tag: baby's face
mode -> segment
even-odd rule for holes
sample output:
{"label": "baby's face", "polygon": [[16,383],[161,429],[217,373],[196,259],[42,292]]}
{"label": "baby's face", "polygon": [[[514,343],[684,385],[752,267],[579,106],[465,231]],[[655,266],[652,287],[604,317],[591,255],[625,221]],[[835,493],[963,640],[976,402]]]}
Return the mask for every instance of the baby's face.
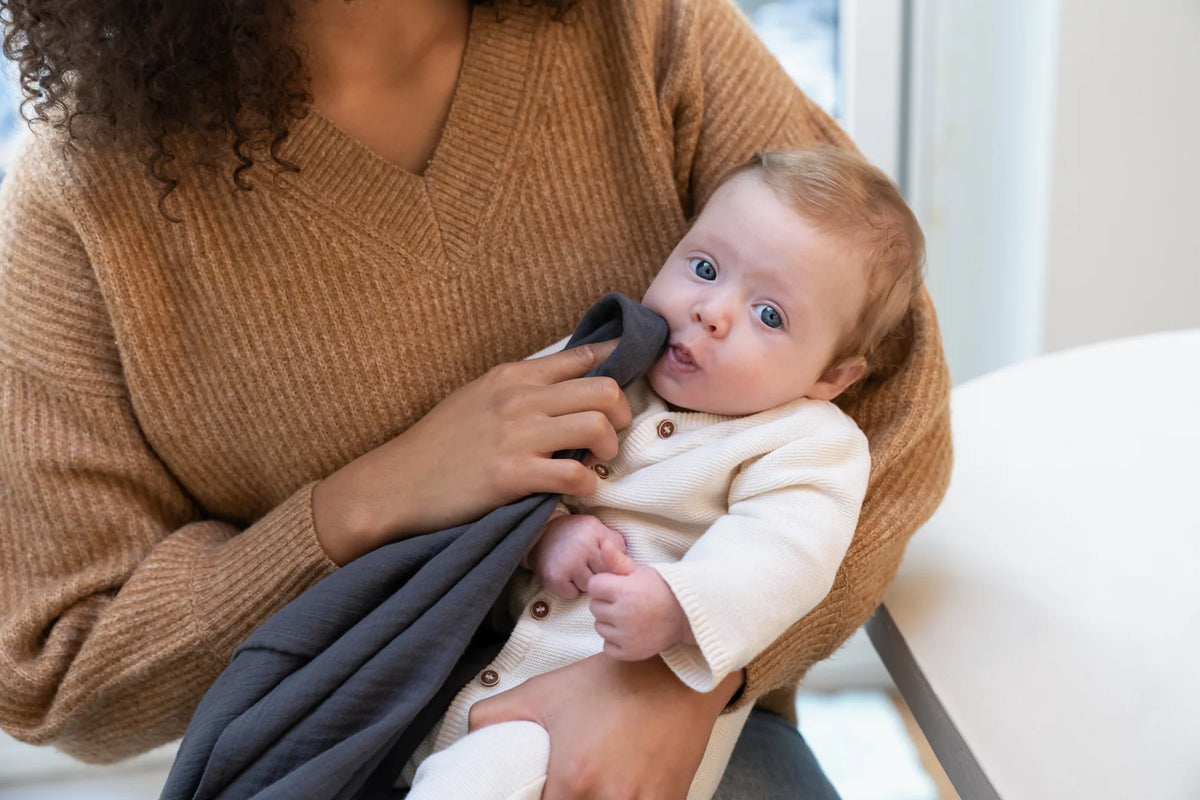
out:
{"label": "baby's face", "polygon": [[845,238],[817,229],[779,197],[755,172],[748,172],[729,180],[712,197],[695,223],[672,252],[644,296],[643,304],[665,317],[671,329],[667,351],[646,375],[655,391],[672,405],[693,410],[730,415],[755,413],[801,397],[830,400],[837,393],[822,377],[842,337],[852,329],[866,296],[865,276],[861,258]]}

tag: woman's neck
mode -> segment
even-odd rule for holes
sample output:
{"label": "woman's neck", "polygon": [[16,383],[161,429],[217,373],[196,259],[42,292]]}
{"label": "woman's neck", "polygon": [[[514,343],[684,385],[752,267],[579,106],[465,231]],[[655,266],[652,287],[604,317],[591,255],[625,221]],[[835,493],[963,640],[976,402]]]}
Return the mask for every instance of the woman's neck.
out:
{"label": "woman's neck", "polygon": [[430,162],[449,114],[468,37],[472,5],[465,0],[297,0],[295,37],[310,77],[309,88],[315,108],[352,137],[387,160],[419,175]]}
{"label": "woman's neck", "polygon": [[451,54],[461,58],[470,16],[470,3],[463,0],[301,0],[296,5],[295,36],[311,78],[311,89],[316,97],[323,92],[334,91],[339,94],[359,88],[375,92],[421,80],[431,60],[443,61]]}

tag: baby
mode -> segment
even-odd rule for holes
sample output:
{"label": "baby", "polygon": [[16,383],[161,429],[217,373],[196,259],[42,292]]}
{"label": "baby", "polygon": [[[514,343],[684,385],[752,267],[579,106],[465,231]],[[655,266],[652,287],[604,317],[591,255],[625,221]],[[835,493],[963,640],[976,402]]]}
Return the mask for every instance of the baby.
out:
{"label": "baby", "polygon": [[[761,154],[729,172],[646,291],[642,303],[665,318],[671,331],[666,352],[626,393],[634,415],[613,460],[592,465],[599,479],[591,496],[566,498],[530,551],[510,593],[517,624],[500,654],[455,700],[413,759],[411,800],[454,798],[540,798],[550,744],[545,730],[531,722],[507,722],[467,734],[470,705],[532,677],[601,651],[626,661],[660,657],[686,685],[704,693],[744,666],[826,596],[853,535],[868,480],[869,458],[865,435],[831,401],[866,375],[877,347],[900,324],[920,284],[924,237],[898,191],[884,175],[855,154],[828,148]],[[720,716],[688,798],[711,798],[749,710],[748,705]]]}

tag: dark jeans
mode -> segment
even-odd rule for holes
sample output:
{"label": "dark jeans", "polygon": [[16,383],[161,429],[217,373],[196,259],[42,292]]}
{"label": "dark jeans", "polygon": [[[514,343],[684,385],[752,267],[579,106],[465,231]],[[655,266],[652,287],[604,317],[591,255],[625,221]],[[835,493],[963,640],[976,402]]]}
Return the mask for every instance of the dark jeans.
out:
{"label": "dark jeans", "polygon": [[713,800],[839,800],[839,796],[825,775],[800,733],[791,723],[775,714],[755,708],[750,715],[735,748],[729,765]]}

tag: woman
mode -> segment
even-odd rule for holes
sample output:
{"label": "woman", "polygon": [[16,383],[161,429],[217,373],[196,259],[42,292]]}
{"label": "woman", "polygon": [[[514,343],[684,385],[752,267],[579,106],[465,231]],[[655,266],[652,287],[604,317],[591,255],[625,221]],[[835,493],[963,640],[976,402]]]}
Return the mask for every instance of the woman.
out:
{"label": "woman", "polygon": [[[602,351],[502,367],[564,335],[593,300],[613,288],[638,297],[718,175],[754,151],[820,140],[849,145],[843,133],[791,84],[727,0],[583,0],[568,11],[503,2],[494,10],[446,0],[306,0],[152,5],[144,1],[7,0],[13,22],[5,42],[43,116],[65,123],[29,142],[3,185],[0,245],[0,377],[5,423],[0,444],[3,617],[0,621],[0,723],[14,735],[99,761],[124,757],[180,735],[194,706],[242,638],[274,611],[335,568],[387,541],[444,527],[535,490],[587,494],[597,477],[548,454],[581,446],[609,459],[629,408],[607,382],[580,379]],[[731,702],[787,706],[786,689],[855,630],[877,603],[910,534],[938,502],[948,476],[947,381],[932,311],[922,297],[890,377],[846,406],[872,440],[873,476],[859,531],[829,598],[744,671],[707,696],[683,688],[657,660],[628,665],[597,656],[476,706],[474,724],[529,717],[547,727],[553,747],[546,797],[682,797],[716,716]],[[808,779],[831,791],[812,767],[795,779],[745,759],[812,759],[787,726],[764,714],[748,736],[771,743],[734,756],[733,779],[768,780],[788,798]],[[722,797],[769,797],[764,788],[745,783]]]}

